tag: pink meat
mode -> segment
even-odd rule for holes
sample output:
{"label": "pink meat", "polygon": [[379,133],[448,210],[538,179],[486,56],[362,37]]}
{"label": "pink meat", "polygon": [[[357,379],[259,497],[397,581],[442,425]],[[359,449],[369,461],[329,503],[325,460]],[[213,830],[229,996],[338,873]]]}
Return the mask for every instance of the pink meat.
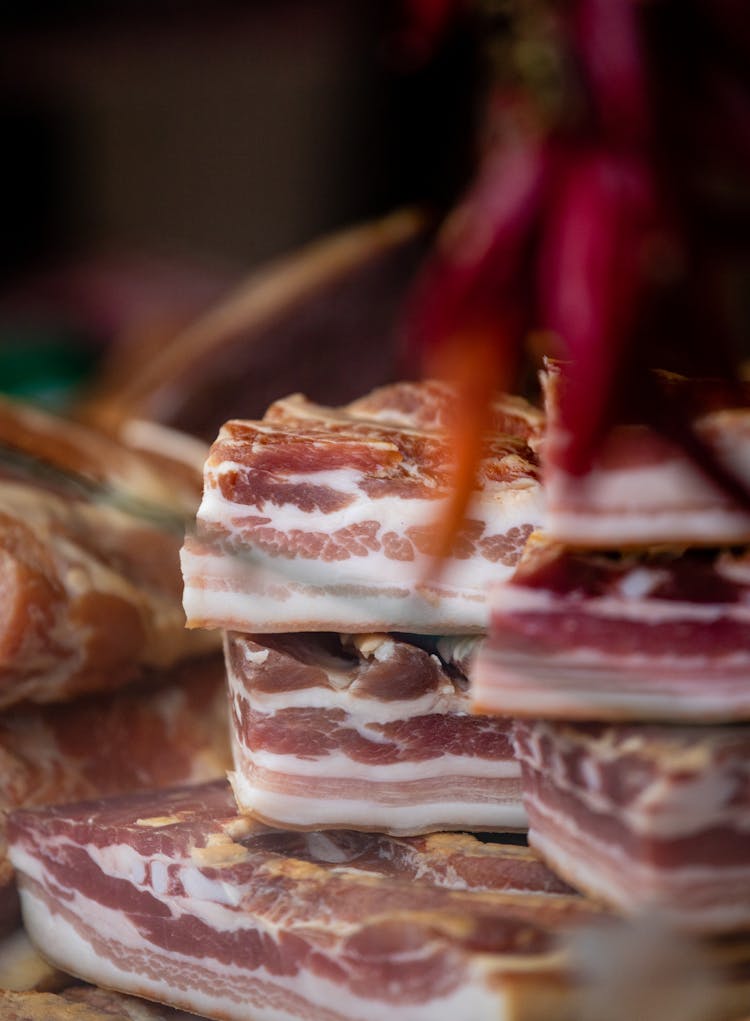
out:
{"label": "pink meat", "polygon": [[627,914],[653,912],[670,925],[707,933],[746,929],[750,923],[750,832],[746,826],[750,805],[750,731],[745,727],[690,727],[646,725],[572,724],[522,721],[516,725],[516,748],[523,767],[524,795],[530,821],[529,840],[556,872],[575,885]]}
{"label": "pink meat", "polygon": [[396,833],[419,833],[437,829],[508,830],[526,826],[520,798],[520,772],[512,751],[510,719],[471,715],[467,679],[454,665],[411,643],[384,635],[365,635],[352,640],[333,635],[284,635],[252,637],[229,633],[226,647],[235,771],[231,779],[240,808],[277,826],[297,828],[352,827]]}
{"label": "pink meat", "polygon": [[[750,514],[702,472],[680,447],[642,425],[619,425],[603,441],[594,465],[583,477],[572,475],[565,468],[569,438],[560,423],[560,391],[564,383],[558,366],[551,364],[545,376],[545,401],[548,425],[544,446],[544,473],[547,508],[546,529],[552,538],[580,547],[614,549],[663,543],[710,546],[750,541]],[[724,467],[737,476],[745,487],[750,486],[750,406],[736,407],[737,394],[728,394],[720,383],[655,374],[656,385],[666,393],[678,394],[682,404],[694,408],[696,432]],[[746,386],[743,397],[747,405],[750,395]]]}
{"label": "pink meat", "polygon": [[[45,954],[74,973],[97,983],[224,1019],[270,1021],[280,1015],[312,1021],[377,1021],[394,1009],[404,1021],[439,1021],[460,1017],[493,1021],[499,1016],[519,1017],[518,1006],[543,998],[569,1014],[568,989],[557,934],[601,917],[599,909],[574,895],[539,892],[538,873],[531,876],[532,891],[519,892],[530,872],[520,872],[515,892],[498,892],[492,880],[493,862],[498,864],[499,890],[508,891],[508,857],[501,845],[477,845],[473,838],[421,838],[404,852],[404,841],[364,834],[280,834],[236,815],[228,785],[217,783],[160,794],[14,814],[12,824],[13,861],[20,876],[26,926]],[[467,880],[478,857],[482,861],[479,885]],[[513,848],[511,859],[528,862],[528,852]],[[458,856],[466,867],[453,871]]]}
{"label": "pink meat", "polygon": [[397,384],[341,409],[322,408],[297,395],[274,404],[262,422],[229,421],[209,452],[205,470],[204,494],[195,529],[183,546],[184,601],[190,627],[213,626],[245,632],[407,630],[420,633],[460,633],[481,631],[486,623],[485,588],[490,578],[509,576],[533,527],[541,521],[542,503],[536,455],[530,446],[540,435],[540,414],[520,399],[498,398],[494,430],[486,439],[469,513],[439,578],[434,571],[439,521],[452,493],[453,452],[445,421],[449,414],[449,391],[437,384]]}
{"label": "pink meat", "polygon": [[0,932],[10,931],[19,916],[13,874],[7,855],[5,830],[8,813],[19,807],[58,804],[68,801],[162,787],[223,776],[231,761],[222,658],[215,657],[184,665],[161,677],[159,687],[80,699],[68,704],[15,710],[0,717]]}
{"label": "pink meat", "polygon": [[750,691],[746,681],[750,664],[750,561],[746,553],[688,551],[611,557],[567,550],[556,544],[534,539],[512,582],[496,587],[490,595],[491,617],[489,638],[480,651],[472,677],[474,704],[480,711],[574,719],[672,720],[702,722],[750,719]]}

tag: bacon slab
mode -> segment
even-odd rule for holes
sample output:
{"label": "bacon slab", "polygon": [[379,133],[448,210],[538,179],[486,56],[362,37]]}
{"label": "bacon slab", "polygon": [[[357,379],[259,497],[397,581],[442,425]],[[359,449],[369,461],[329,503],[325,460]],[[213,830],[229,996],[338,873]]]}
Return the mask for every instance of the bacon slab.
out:
{"label": "bacon slab", "polygon": [[628,914],[655,911],[670,925],[709,933],[749,928],[750,918],[750,728],[583,724],[519,721],[516,730],[516,748],[523,767],[525,799],[530,821],[529,841],[553,869],[571,883]]}
{"label": "bacon slab", "polygon": [[0,718],[0,934],[9,931],[18,919],[18,911],[12,870],[8,859],[5,832],[7,814],[17,807],[59,804],[68,801],[205,780],[223,775],[231,763],[223,664],[220,656],[184,665],[161,678],[161,686],[147,690],[131,690],[108,696],[87,697],[71,703],[12,711]]}
{"label": "bacon slab", "polygon": [[[469,514],[439,577],[433,572],[437,538],[436,523],[449,501],[453,455],[447,434],[430,424],[425,401],[409,413],[421,425],[390,424],[394,411],[372,411],[365,403],[341,409],[324,409],[297,396],[273,405],[262,422],[227,422],[212,448],[205,469],[204,493],[195,531],[183,546],[184,603],[190,627],[217,627],[249,633],[397,630],[437,634],[480,632],[486,624],[485,589],[490,579],[509,576],[533,527],[541,521],[542,501],[535,456],[523,437],[497,433],[488,437]],[[518,415],[519,431],[528,430],[528,420]],[[439,420],[445,400],[441,395],[434,416]]]}
{"label": "bacon slab", "polygon": [[615,557],[569,550],[533,536],[513,581],[496,587],[489,596],[491,615],[489,638],[478,653],[472,675],[472,695],[477,711],[578,720],[654,720],[696,722],[750,720],[750,555],[746,552],[714,552],[694,550],[679,554],[657,553]]}
{"label": "bacon slab", "polygon": [[[750,514],[704,474],[680,447],[643,425],[624,425],[614,428],[605,440],[590,471],[582,477],[566,472],[564,454],[568,439],[560,425],[559,404],[562,381],[559,366],[551,365],[545,375],[545,399],[548,427],[544,443],[544,475],[547,510],[546,529],[551,537],[578,547],[615,549],[656,544],[692,544],[706,546],[750,542]],[[731,407],[721,386],[710,381],[691,381],[665,375],[660,384],[663,389],[690,389],[689,399],[696,408],[695,430],[723,466],[735,474],[746,487],[750,487],[750,407]]]}
{"label": "bacon slab", "polygon": [[[491,862],[498,862],[502,889],[508,888],[505,851],[497,845],[481,846],[484,871],[478,887],[447,866],[437,871],[444,885],[435,885],[432,863],[424,875],[419,864],[424,837],[415,845],[411,864],[393,850],[393,838],[353,833],[287,833],[271,830],[236,814],[228,784],[218,783],[161,794],[17,813],[12,818],[12,859],[19,874],[27,928],[44,953],[70,972],[103,985],[231,1021],[294,1021],[378,1021],[394,1010],[402,1021],[438,1021],[461,1018],[483,1021],[541,1016],[540,1003],[558,1008],[554,1016],[573,1021],[559,937],[572,928],[603,918],[599,908],[574,895],[532,892],[494,892]],[[473,838],[455,836],[448,856],[472,855]]]}
{"label": "bacon slab", "polygon": [[466,676],[421,647],[384,635],[365,635],[351,638],[329,635],[244,636],[229,632],[225,649],[230,696],[235,771],[231,778],[239,808],[279,827],[306,828],[347,827],[411,834],[441,829],[502,830],[525,828],[520,785],[520,770],[512,751],[510,719],[471,715]]}

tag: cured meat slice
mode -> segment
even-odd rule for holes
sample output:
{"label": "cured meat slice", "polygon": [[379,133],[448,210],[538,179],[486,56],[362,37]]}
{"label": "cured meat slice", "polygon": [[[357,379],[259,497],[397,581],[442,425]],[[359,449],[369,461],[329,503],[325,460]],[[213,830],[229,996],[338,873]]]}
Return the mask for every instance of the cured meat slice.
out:
{"label": "cured meat slice", "polygon": [[397,630],[428,634],[479,632],[486,624],[484,593],[489,580],[510,575],[532,528],[541,521],[542,501],[535,456],[523,438],[497,433],[488,437],[469,514],[439,577],[428,580],[436,552],[437,523],[450,498],[452,453],[448,435],[434,428],[409,428],[363,417],[356,409],[325,409],[294,396],[271,407],[264,422],[227,422],[212,448],[205,469],[204,493],[195,531],[183,546],[184,603],[190,627],[222,627],[248,633]]}
{"label": "cured meat slice", "polygon": [[[750,514],[713,483],[677,445],[642,425],[624,425],[614,428],[602,443],[596,461],[584,477],[573,475],[564,469],[567,436],[560,423],[559,406],[562,377],[559,366],[551,364],[544,378],[548,426],[544,444],[544,475],[547,513],[546,528],[551,537],[575,546],[611,549],[658,544],[692,544],[710,546],[750,541]],[[719,382],[690,380],[666,374],[657,374],[658,385],[665,391],[678,391],[696,412],[695,430],[722,464],[750,488],[750,407],[736,407]],[[744,399],[750,405],[750,388],[745,389]]]}
{"label": "cured meat slice", "polygon": [[179,538],[173,533],[114,507],[85,500],[71,500],[31,485],[0,481],[0,588],[2,611],[0,622],[0,708],[25,700],[44,702],[62,700],[84,692],[115,689],[216,647],[216,636],[186,633],[180,601]]}
{"label": "cured meat slice", "polygon": [[438,829],[501,830],[526,828],[521,801],[520,772],[511,747],[511,719],[471,715],[467,679],[457,668],[420,647],[386,635],[339,636],[330,634],[251,637],[228,633],[225,651],[230,696],[235,770],[231,778],[239,808],[280,827],[305,828],[348,827],[412,834]]}
{"label": "cured meat slice", "polygon": [[201,1021],[195,1014],[145,1002],[141,999],[94,987],[77,985],[56,994],[45,992],[24,992],[0,991],[0,1014],[5,1021]]}
{"label": "cured meat slice", "polygon": [[656,912],[670,925],[708,932],[746,929],[750,924],[750,727],[717,727],[581,724],[518,721],[515,746],[523,767],[525,799],[530,821],[529,840],[556,872],[578,887],[627,913]]}
{"label": "cured meat slice", "polygon": [[750,720],[750,557],[747,552],[687,551],[681,554],[657,553],[614,557],[575,551],[532,537],[512,582],[495,587],[489,598],[491,610],[490,636],[478,654],[472,676],[472,694],[477,711],[578,720],[652,720],[704,722]]}
{"label": "cured meat slice", "polygon": [[[600,909],[575,895],[486,891],[444,872],[450,888],[437,886],[389,852],[393,839],[365,834],[285,834],[237,816],[228,784],[216,783],[162,794],[17,813],[12,818],[13,862],[19,873],[27,928],[44,953],[70,972],[108,986],[223,1019],[267,1021],[300,1018],[310,1021],[376,1021],[395,1009],[403,1021],[517,1018],[532,1004],[558,1007],[556,1017],[572,1020],[558,935],[601,918]],[[489,844],[481,854],[502,860],[505,851]],[[361,866],[355,850],[360,841],[369,849]],[[386,854],[372,853],[382,839]]]}
{"label": "cured meat slice", "polygon": [[[200,498],[200,474],[183,454],[178,435],[174,434],[169,454],[164,452],[164,442],[160,452],[132,446],[92,429],[47,413],[33,406],[0,398],[0,475],[6,477],[18,472],[19,464],[12,454],[33,460],[38,464],[34,479],[38,485],[54,485],[56,473],[60,482],[67,473],[70,484],[78,483],[78,493],[86,491],[85,482],[96,488],[99,498],[121,504],[128,499],[154,511],[167,508],[182,514],[192,514]],[[23,474],[28,477],[28,467]]]}
{"label": "cured meat slice", "polygon": [[4,908],[0,913],[0,932],[8,932],[18,919],[12,869],[7,857],[5,832],[7,813],[20,806],[58,804],[67,801],[206,780],[223,775],[231,762],[222,657],[217,656],[182,666],[161,679],[162,686],[148,690],[131,690],[113,695],[84,698],[71,703],[12,711],[0,717],[0,894]]}
{"label": "cured meat slice", "polygon": [[[414,429],[443,432],[451,429],[455,424],[458,405],[456,388],[439,380],[424,380],[419,382],[400,382],[381,387],[347,405],[347,411],[352,417]],[[534,450],[544,434],[545,416],[543,412],[519,396],[498,393],[491,406],[490,425],[492,431],[526,440]],[[287,402],[279,401],[271,408],[267,417],[277,413]]]}

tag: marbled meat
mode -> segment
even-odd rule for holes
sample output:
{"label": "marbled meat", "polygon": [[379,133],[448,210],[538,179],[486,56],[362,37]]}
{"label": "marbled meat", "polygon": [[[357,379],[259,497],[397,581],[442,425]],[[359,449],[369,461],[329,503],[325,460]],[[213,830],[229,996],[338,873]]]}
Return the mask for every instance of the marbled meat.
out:
{"label": "marbled meat", "polygon": [[533,536],[513,579],[490,590],[490,635],[479,651],[472,674],[472,694],[476,711],[506,713],[518,716],[598,720],[731,721],[750,720],[750,557],[746,550],[663,552],[608,556],[594,552],[578,552]]}
{"label": "marbled meat", "polygon": [[[525,828],[520,786],[520,770],[512,751],[510,718],[471,715],[467,676],[451,661],[442,661],[435,652],[389,635],[298,634],[247,636],[229,632],[225,645],[235,769],[231,779],[239,807],[278,827],[306,828],[347,827],[411,834],[436,830],[505,830]],[[457,648],[462,651],[478,642],[468,638]]]}
{"label": "marbled meat", "polygon": [[[414,399],[414,383],[395,389],[373,409],[366,399],[339,410],[319,407],[298,396],[273,404],[262,422],[232,421],[225,425],[211,450],[205,469],[204,493],[195,529],[183,546],[184,603],[190,627],[222,627],[248,633],[397,630],[428,634],[482,632],[486,623],[485,590],[490,579],[509,576],[533,527],[542,522],[542,496],[536,456],[528,444],[531,413],[504,417],[503,423],[518,422],[518,434],[496,432],[488,435],[468,516],[438,577],[432,569],[436,552],[437,523],[449,500],[453,466],[452,443],[440,424],[446,402],[441,390],[419,402]],[[393,410],[401,393],[407,410]]]}
{"label": "marbled meat", "polygon": [[[12,859],[18,872],[26,926],[44,953],[69,972],[103,985],[229,1021],[293,1021],[378,1021],[394,1010],[402,1021],[437,1021],[461,1017],[479,1021],[528,1017],[531,1005],[554,1006],[561,1021],[574,1019],[560,938],[573,927],[594,924],[603,917],[601,909],[574,894],[540,891],[540,872],[519,871],[515,892],[508,891],[508,856],[500,845],[480,845],[482,868],[478,884],[448,861],[476,856],[474,838],[418,838],[411,853],[403,855],[404,840],[361,833],[284,833],[237,815],[228,784],[219,782],[160,794],[15,813],[11,821]],[[528,853],[512,849],[513,860],[528,861]],[[494,890],[493,866],[496,862],[501,893]],[[519,892],[529,877],[532,889]]]}

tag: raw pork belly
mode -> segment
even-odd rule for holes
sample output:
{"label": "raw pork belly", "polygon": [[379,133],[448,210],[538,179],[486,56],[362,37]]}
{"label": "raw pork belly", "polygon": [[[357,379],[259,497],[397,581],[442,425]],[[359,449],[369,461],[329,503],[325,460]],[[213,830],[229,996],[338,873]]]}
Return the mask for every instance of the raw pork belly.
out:
{"label": "raw pork belly", "polygon": [[[547,516],[545,527],[551,537],[575,546],[613,548],[659,544],[692,544],[707,546],[750,541],[750,514],[707,478],[682,449],[643,425],[619,425],[605,439],[592,469],[583,477],[569,473],[564,465],[567,436],[560,424],[560,388],[564,385],[559,366],[552,364],[544,379],[548,427],[544,443],[544,475]],[[725,467],[739,478],[745,488],[750,488],[750,407],[734,407],[737,395],[728,395],[722,385],[708,380],[690,380],[655,372],[652,382],[664,392],[678,393],[681,402],[695,409],[695,432]],[[739,398],[747,403],[750,397],[746,386]]]}
{"label": "raw pork belly", "polygon": [[7,814],[16,807],[58,804],[66,801],[161,787],[222,776],[231,763],[223,665],[220,655],[180,667],[161,678],[162,686],[145,691],[131,690],[108,696],[88,697],[68,704],[15,710],[0,717],[0,933],[9,931],[17,921],[18,911],[12,869],[8,860],[5,832]]}
{"label": "raw pork belly", "polygon": [[307,828],[344,827],[380,830],[390,833],[416,833],[439,829],[500,830],[526,828],[521,800],[520,771],[511,746],[511,720],[471,715],[466,679],[454,665],[411,643],[384,635],[340,636],[329,634],[249,637],[229,632],[225,649],[230,696],[235,767],[232,782],[239,808],[280,827]]}
{"label": "raw pork belly", "polygon": [[692,550],[678,555],[660,553],[615,557],[571,551],[533,536],[513,580],[490,591],[490,635],[479,651],[472,675],[472,696],[478,711],[553,718],[615,720],[620,719],[698,722],[750,720],[750,555]]}
{"label": "raw pork belly", "polygon": [[[558,941],[561,932],[602,919],[599,908],[575,895],[539,892],[538,873],[532,874],[532,892],[487,892],[495,860],[503,889],[507,888],[508,864],[502,846],[481,847],[482,869],[478,888],[450,866],[436,870],[447,886],[435,885],[435,859],[442,851],[434,846],[422,870],[419,837],[411,859],[393,851],[403,842],[370,834],[345,833],[307,834],[273,831],[237,814],[226,782],[153,795],[17,813],[12,817],[12,859],[18,872],[27,929],[44,953],[66,970],[100,984],[225,1019],[264,1021],[378,1021],[394,1010],[401,1021],[491,1021],[542,1016],[541,1004],[566,1021],[577,1016],[568,1001],[564,959]],[[471,837],[450,840],[447,856],[473,855]]]}
{"label": "raw pork belly", "polygon": [[[212,447],[205,469],[204,495],[194,535],[188,537],[181,555],[185,582],[184,604],[191,627],[220,627],[249,633],[299,631],[409,631],[426,634],[479,632],[486,626],[485,589],[490,579],[509,576],[533,527],[541,522],[542,498],[535,455],[522,436],[496,433],[488,437],[469,514],[439,577],[430,577],[436,551],[436,523],[450,498],[453,457],[448,435],[433,424],[410,427],[389,422],[396,412],[377,410],[373,420],[366,403],[339,409],[321,408],[298,396],[273,404],[263,422],[229,421]],[[426,401],[406,413],[422,424],[428,417]],[[519,414],[519,432],[528,437],[528,420]],[[440,419],[441,396],[434,416]]]}
{"label": "raw pork belly", "polygon": [[529,840],[553,869],[571,883],[628,914],[655,910],[668,924],[706,932],[748,928],[750,924],[750,736],[749,727],[685,727],[519,722],[516,726],[516,746],[523,770],[525,799],[530,821]]}

